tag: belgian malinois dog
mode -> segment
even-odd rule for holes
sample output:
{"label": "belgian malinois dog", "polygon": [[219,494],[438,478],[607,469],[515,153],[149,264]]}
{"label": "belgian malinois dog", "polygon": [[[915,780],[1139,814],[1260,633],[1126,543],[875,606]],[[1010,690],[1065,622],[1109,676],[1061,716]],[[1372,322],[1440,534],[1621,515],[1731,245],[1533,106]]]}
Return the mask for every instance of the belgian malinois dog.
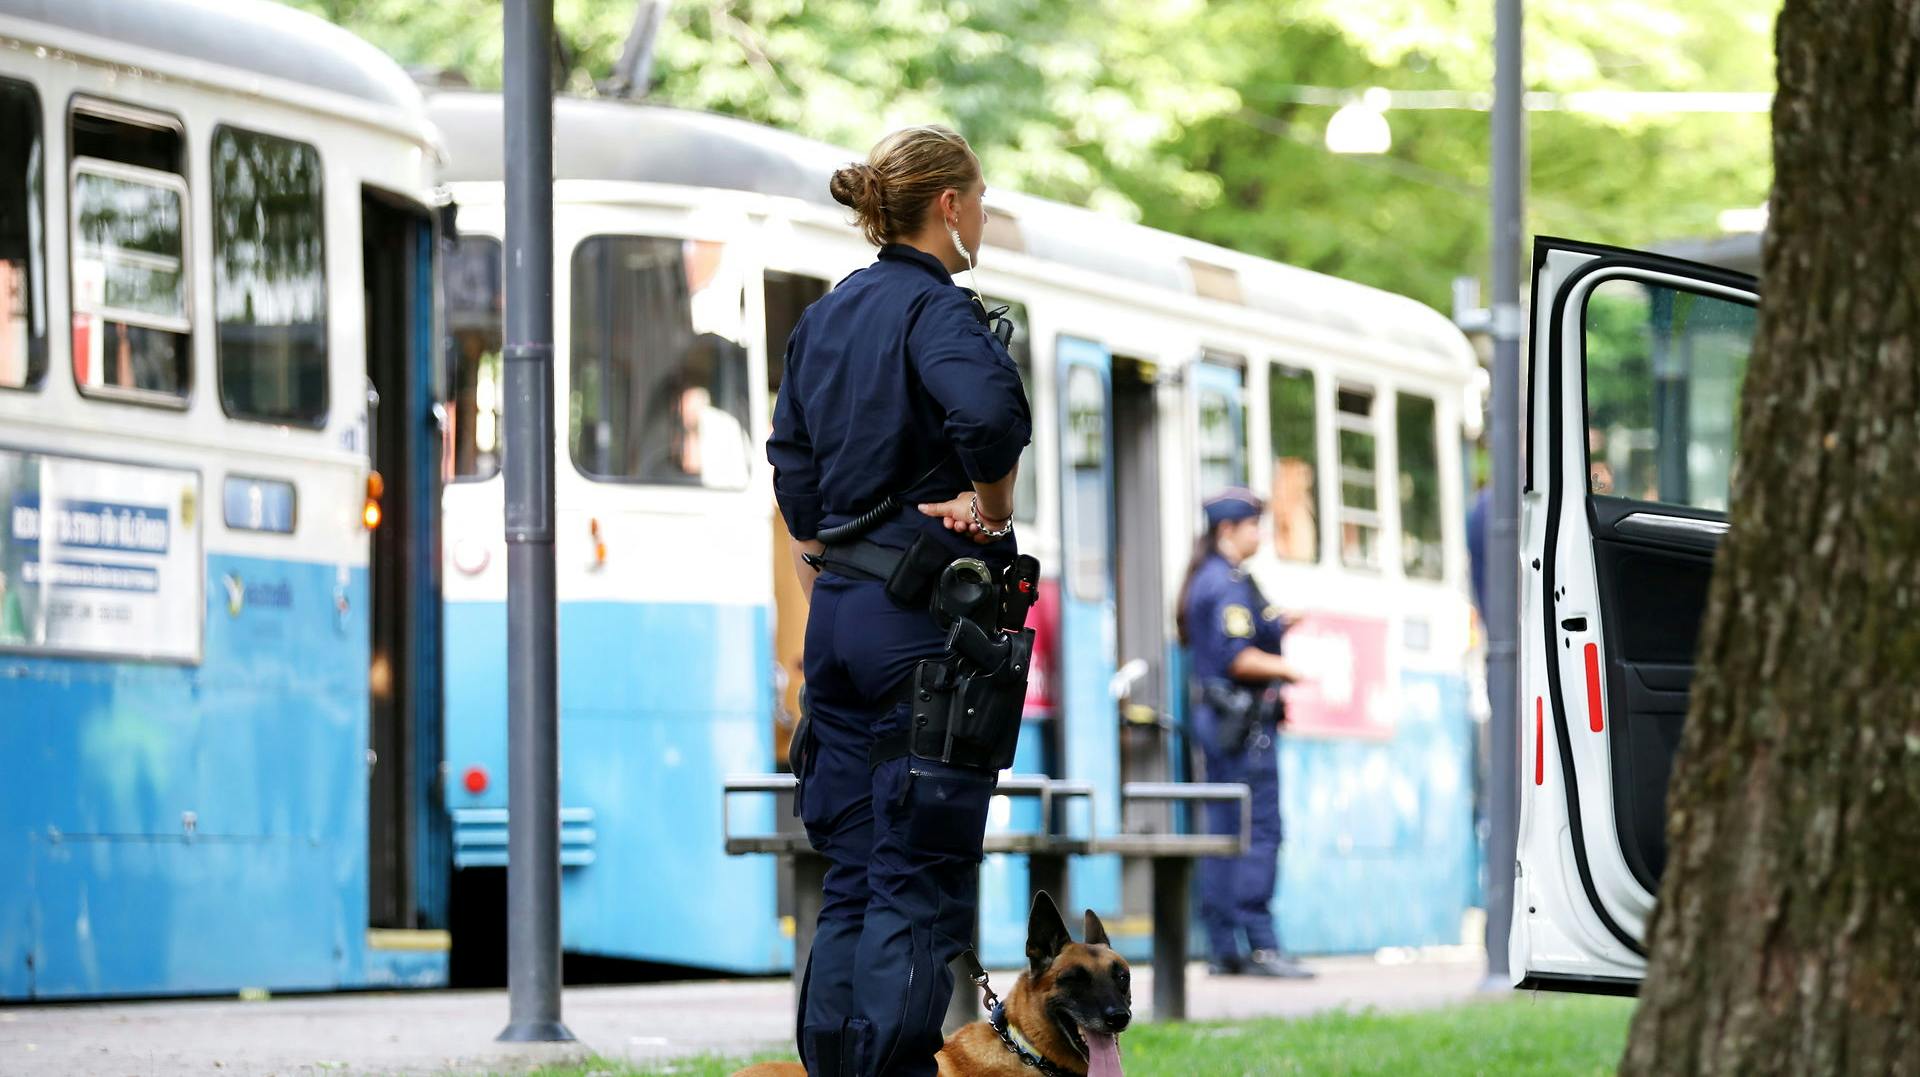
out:
{"label": "belgian malinois dog", "polygon": [[[1084,942],[1075,942],[1052,899],[1042,891],[1036,895],[1030,914],[1027,947],[1028,966],[1005,996],[997,1028],[994,1017],[966,1025],[950,1036],[936,1056],[940,1077],[1053,1077],[1062,1073],[1090,1077],[1122,1077],[1117,1037],[1131,1021],[1130,969],[1126,961],[1112,949],[1103,925],[1091,909],[1085,912]],[[738,1072],[733,1077],[806,1077],[798,1062],[761,1063]],[[954,990],[973,990],[973,984],[961,981]]]}

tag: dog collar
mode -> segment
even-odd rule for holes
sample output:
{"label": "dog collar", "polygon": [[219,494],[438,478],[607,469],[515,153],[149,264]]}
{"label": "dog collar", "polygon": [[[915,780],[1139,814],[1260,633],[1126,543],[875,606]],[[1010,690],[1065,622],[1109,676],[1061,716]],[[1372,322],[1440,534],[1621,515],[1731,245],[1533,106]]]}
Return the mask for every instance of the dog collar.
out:
{"label": "dog collar", "polygon": [[1051,1077],[1076,1077],[1037,1052],[1023,1034],[1016,1029],[1010,1028],[1006,1017],[1004,1003],[995,1002],[989,1017],[990,1027],[998,1034],[1007,1050],[1015,1055],[1024,1066],[1036,1069]]}

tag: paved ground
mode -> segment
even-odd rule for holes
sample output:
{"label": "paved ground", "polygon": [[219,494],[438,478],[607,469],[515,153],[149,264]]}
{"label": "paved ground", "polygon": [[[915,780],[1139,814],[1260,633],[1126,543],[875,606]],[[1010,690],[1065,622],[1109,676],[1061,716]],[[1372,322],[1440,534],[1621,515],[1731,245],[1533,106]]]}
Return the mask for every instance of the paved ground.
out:
{"label": "paved ground", "polygon": [[[515,1071],[533,1063],[597,1055],[643,1061],[707,1052],[741,1053],[782,1047],[790,1042],[792,991],[786,980],[738,980],[568,989],[563,1018],[579,1041],[573,1045],[510,1046],[492,1042],[508,1016],[504,991],[310,996],[253,1001],[213,1000],[0,1007],[0,1073],[26,1075],[100,1074],[157,1077],[189,1074],[478,1073]],[[1474,952],[1310,960],[1321,977],[1308,983],[1209,977],[1201,966],[1191,968],[1188,1009],[1195,1020],[1298,1014],[1344,1008],[1419,1009],[1473,997],[1482,978],[1483,958]],[[1151,1018],[1151,970],[1140,970],[1133,981],[1138,1017]],[[992,976],[1002,990],[1014,977],[1006,971]]]}

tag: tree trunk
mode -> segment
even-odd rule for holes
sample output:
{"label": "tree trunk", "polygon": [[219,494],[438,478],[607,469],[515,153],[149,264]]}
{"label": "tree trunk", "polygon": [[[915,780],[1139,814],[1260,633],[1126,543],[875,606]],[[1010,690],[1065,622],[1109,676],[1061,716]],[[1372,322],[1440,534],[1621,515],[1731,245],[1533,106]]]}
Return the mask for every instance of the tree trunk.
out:
{"label": "tree trunk", "polygon": [[1621,1069],[1622,1074],[1920,1074],[1920,436],[1920,355],[1920,0],[1787,0],[1777,28],[1779,90],[1773,112],[1776,174],[1756,345],[1745,384],[1731,530],[1718,558],[1687,726],[1671,786],[1668,863],[1651,929],[1651,963]]}

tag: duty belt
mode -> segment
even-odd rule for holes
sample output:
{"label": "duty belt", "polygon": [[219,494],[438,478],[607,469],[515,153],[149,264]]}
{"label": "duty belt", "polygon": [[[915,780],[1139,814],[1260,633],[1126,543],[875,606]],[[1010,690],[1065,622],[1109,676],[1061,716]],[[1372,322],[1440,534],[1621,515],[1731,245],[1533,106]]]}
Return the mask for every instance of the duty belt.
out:
{"label": "duty belt", "polygon": [[904,551],[882,545],[867,539],[858,539],[851,542],[829,546],[820,555],[805,555],[809,564],[852,578],[884,583],[890,580],[906,555]]}
{"label": "duty belt", "polygon": [[815,567],[853,578],[883,583],[889,599],[905,609],[926,609],[947,634],[945,656],[924,661],[874,701],[887,711],[909,704],[906,728],[876,739],[869,752],[870,766],[909,754],[965,767],[998,770],[1010,763],[1031,662],[1034,634],[1023,626],[1037,591],[1039,565],[1032,557],[1020,556],[997,572],[978,559],[954,554],[934,536],[922,533],[904,552],[862,538],[833,543],[805,560]]}

